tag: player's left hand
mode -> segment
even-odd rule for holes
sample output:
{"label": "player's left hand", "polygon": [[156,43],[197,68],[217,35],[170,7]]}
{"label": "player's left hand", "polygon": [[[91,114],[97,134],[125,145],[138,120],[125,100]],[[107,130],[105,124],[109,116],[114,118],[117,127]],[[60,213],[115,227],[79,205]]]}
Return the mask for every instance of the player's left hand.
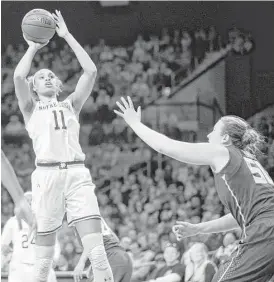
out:
{"label": "player's left hand", "polygon": [[56,10],[55,11],[55,15],[53,12],[52,15],[55,21],[56,25],[56,31],[59,36],[64,38],[69,32],[63,17],[60,11]]}
{"label": "player's left hand", "polygon": [[116,110],[114,110],[115,113],[123,118],[129,125],[136,122],[140,122],[141,120],[141,107],[139,106],[137,110],[138,111],[135,111],[133,103],[130,97],[128,95],[127,98],[127,102],[122,96],[121,101],[122,102],[121,104],[118,100],[116,103],[119,108],[120,108],[121,112]]}

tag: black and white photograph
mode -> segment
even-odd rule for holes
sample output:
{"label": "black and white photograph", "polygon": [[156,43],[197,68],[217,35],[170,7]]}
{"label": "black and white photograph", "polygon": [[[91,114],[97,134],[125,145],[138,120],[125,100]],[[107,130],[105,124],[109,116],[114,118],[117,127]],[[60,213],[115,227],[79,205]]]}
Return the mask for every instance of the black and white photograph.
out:
{"label": "black and white photograph", "polygon": [[1,1],[1,276],[1,281],[6,282],[274,282],[274,18],[274,2],[270,1]]}

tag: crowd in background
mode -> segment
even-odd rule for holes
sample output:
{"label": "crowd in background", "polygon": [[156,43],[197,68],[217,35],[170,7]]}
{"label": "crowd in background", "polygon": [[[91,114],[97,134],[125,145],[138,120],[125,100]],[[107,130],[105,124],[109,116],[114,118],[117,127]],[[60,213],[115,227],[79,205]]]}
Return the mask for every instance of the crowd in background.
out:
{"label": "crowd in background", "polygon": [[[106,169],[115,166],[121,167],[123,163],[130,160],[139,162],[139,158],[150,154],[145,149],[139,148],[141,143],[121,119],[117,119],[113,110],[116,100],[121,96],[130,95],[136,103],[142,106],[169,92],[176,76],[176,71],[179,71],[181,80],[193,71],[206,57],[222,48],[220,37],[213,26],[207,30],[202,29],[192,34],[186,31],[175,30],[171,34],[164,28],[160,37],[151,36],[145,41],[140,34],[131,47],[109,47],[102,39],[97,46],[92,47],[88,45],[84,47],[96,64],[98,71],[96,82],[92,93],[83,108],[80,117],[81,128],[80,141],[84,151],[87,155],[87,163],[93,171],[93,178],[100,178]],[[13,73],[16,66],[26,50],[26,45],[21,44],[17,47],[9,45],[2,55],[2,121],[1,125],[2,133],[2,141],[10,159],[21,177],[24,189],[30,189],[30,180],[28,169],[34,169],[34,156],[14,92]],[[74,91],[75,86],[80,75],[80,65],[68,45],[62,45],[60,41],[51,40],[48,45],[40,50],[35,56],[30,75],[42,68],[50,68],[63,82],[63,91],[60,95],[61,100]],[[172,123],[176,125],[172,116],[167,118]],[[96,159],[96,167],[92,166]]]}
{"label": "crowd in background", "polygon": [[[192,73],[210,54],[220,51],[224,45],[222,39],[213,26],[207,30],[201,29],[192,33],[176,30],[171,33],[164,29],[160,37],[152,36],[146,41],[140,34],[132,46],[126,47],[110,47],[102,39],[96,47],[85,46],[86,51],[90,54],[98,69],[98,76],[93,92],[84,106],[80,118],[81,126],[80,141],[86,156],[86,163],[98,188],[96,191],[102,215],[121,240],[121,244],[131,255],[134,266],[133,281],[149,281],[161,276],[172,265],[177,267],[171,269],[189,281],[197,281],[204,270],[209,278],[214,274],[219,263],[231,254],[240,235],[239,230],[233,233],[196,236],[177,243],[171,228],[176,220],[198,223],[221,217],[226,213],[217,196],[212,173],[208,167],[187,165],[165,158],[161,159],[144,144],[125,124],[121,119],[117,119],[112,111],[118,96],[130,95],[138,104],[144,105],[164,95],[168,95],[178,79],[177,73],[180,81]],[[25,129],[15,96],[12,77],[14,69],[25,51],[25,45],[20,45],[16,48],[9,45],[2,55],[2,147],[14,167],[21,185],[26,192],[31,188],[30,176],[34,168],[35,158],[30,140]],[[48,46],[41,49],[34,59],[31,74],[42,68],[50,68],[64,83],[64,89],[59,99],[63,99],[72,92],[80,75],[80,65],[67,45],[60,45],[55,41],[51,41]],[[71,229],[64,223],[64,227],[59,233],[62,253],[55,270],[73,270],[81,254],[81,249]],[[262,161],[273,176],[274,158],[274,117],[260,120],[257,128],[268,138]],[[14,206],[6,190],[2,189],[2,227],[13,214]],[[176,126],[173,116],[169,116],[165,129],[168,136],[181,140],[183,133]],[[234,29],[228,40],[232,45],[240,40]],[[198,269],[202,259],[203,270]],[[7,266],[2,266],[2,270],[7,270]],[[246,36],[245,43],[249,40]]]}

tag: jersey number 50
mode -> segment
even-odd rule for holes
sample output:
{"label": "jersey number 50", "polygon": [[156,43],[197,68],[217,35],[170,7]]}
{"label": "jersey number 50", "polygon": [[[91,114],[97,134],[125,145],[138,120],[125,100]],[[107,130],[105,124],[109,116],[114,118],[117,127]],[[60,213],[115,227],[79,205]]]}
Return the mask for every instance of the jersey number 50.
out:
{"label": "jersey number 50", "polygon": [[258,161],[253,160],[249,158],[244,157],[244,159],[253,176],[255,183],[260,184],[270,184],[274,185],[274,183],[273,181],[267,172],[261,165]]}

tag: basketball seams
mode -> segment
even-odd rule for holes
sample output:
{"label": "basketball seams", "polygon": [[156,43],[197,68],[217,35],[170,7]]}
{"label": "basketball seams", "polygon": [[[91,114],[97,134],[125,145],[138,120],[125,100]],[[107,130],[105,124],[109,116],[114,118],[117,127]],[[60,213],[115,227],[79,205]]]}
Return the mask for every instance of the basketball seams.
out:
{"label": "basketball seams", "polygon": [[[36,16],[44,17],[51,21],[52,23],[53,21],[53,25],[55,23],[52,17],[48,16],[49,15],[39,14],[35,14],[35,16],[38,15]],[[22,25],[30,25],[29,23],[25,23],[25,21],[27,21],[29,16],[33,16],[33,14],[29,14],[31,15],[24,17],[23,22],[22,20]],[[52,28],[50,27],[46,27],[41,23],[39,22],[41,21],[37,21],[38,23],[33,26],[38,26],[48,28]],[[40,23],[41,25],[38,24]],[[54,28],[55,30],[55,27]]]}
{"label": "basketball seams", "polygon": [[35,9],[25,15],[21,24],[21,28],[23,33],[26,37],[28,40],[43,44],[44,43],[49,40],[54,36],[56,27],[56,24],[53,17],[52,16],[48,11],[42,9],[35,12],[34,13]]}
{"label": "basketball seams", "polygon": [[24,35],[25,34],[30,37],[35,39],[42,40],[47,40],[44,38],[36,37],[32,35],[31,35],[24,31]]}
{"label": "basketball seams", "polygon": [[44,26],[36,25],[34,24],[24,23],[23,22],[22,27],[27,26],[33,26],[43,28],[55,30],[55,28]]}

